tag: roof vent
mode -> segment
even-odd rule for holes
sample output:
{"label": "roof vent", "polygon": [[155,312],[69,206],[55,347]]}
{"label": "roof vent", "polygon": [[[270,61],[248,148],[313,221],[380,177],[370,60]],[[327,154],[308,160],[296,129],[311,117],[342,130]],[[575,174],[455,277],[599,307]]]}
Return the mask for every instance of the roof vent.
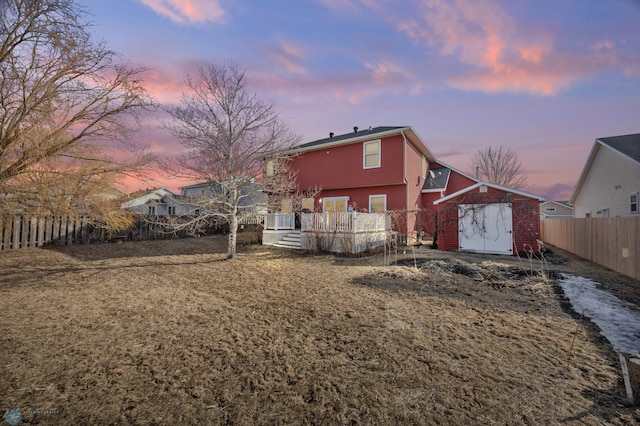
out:
{"label": "roof vent", "polygon": [[358,132],[358,128],[356,125],[354,128],[353,126],[354,133],[357,133]]}
{"label": "roof vent", "polygon": [[333,138],[334,134],[335,133],[331,132],[329,134],[329,138]]}

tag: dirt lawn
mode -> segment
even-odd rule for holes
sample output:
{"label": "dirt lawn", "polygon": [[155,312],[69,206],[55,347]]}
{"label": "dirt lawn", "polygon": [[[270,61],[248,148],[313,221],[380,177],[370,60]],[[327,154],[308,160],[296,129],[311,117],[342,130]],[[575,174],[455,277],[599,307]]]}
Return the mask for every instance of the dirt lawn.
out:
{"label": "dirt lawn", "polygon": [[[399,255],[398,265],[388,266],[383,255],[360,259],[314,256],[253,246],[242,247],[236,260],[224,261],[225,241],[221,236],[191,239],[20,250],[0,252],[0,411],[19,410],[24,424],[435,424],[619,425],[640,424],[640,408],[626,404],[617,356],[589,322],[570,312],[554,282],[537,274],[542,265],[511,258],[448,253],[422,249]],[[589,277],[615,289],[618,296],[639,303],[640,283],[576,258],[556,254],[548,257],[550,269]]]}

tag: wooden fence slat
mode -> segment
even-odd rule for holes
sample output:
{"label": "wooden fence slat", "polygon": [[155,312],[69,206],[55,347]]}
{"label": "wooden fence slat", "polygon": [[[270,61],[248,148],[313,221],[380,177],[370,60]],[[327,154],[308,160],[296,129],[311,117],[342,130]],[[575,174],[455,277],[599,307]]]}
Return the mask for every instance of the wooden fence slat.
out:
{"label": "wooden fence slat", "polygon": [[640,216],[629,216],[625,217],[601,218],[579,218],[549,219],[541,221],[542,238],[544,242],[636,279],[640,279]]}
{"label": "wooden fence slat", "polygon": [[[30,217],[24,216],[9,218],[0,216],[0,250],[16,249],[30,247],[42,247],[52,243],[66,245],[89,243],[96,240],[105,241],[111,235],[103,230],[94,228],[92,217],[38,216]],[[176,235],[169,232],[164,232],[161,225],[155,225],[141,217],[129,229],[120,231],[126,235],[130,235],[137,240],[172,238]],[[254,221],[261,224],[263,219],[260,217]],[[187,232],[180,232],[179,235],[186,236]],[[254,223],[253,217],[249,222]]]}

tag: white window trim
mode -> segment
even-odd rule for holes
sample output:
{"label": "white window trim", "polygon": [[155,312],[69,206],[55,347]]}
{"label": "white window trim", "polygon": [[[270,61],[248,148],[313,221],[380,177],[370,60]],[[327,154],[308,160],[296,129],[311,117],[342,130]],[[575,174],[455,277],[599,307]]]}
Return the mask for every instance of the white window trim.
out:
{"label": "white window trim", "polygon": [[[631,192],[633,193],[629,193],[629,210],[630,214],[639,214],[640,212],[640,193],[636,192]],[[632,210],[632,205],[634,205],[635,203],[635,211]],[[634,197],[635,196],[635,202],[636,203],[632,202],[632,197]]]}
{"label": "white window trim", "polygon": [[384,209],[383,211],[387,212],[387,195],[385,194],[371,194],[373,195],[369,195],[369,212],[372,212],[372,198],[377,197],[382,197],[384,200]]}
{"label": "white window trim", "polygon": [[[380,168],[381,166],[381,140],[379,139],[377,140],[365,142],[363,144],[363,168],[365,169]],[[377,144],[378,148],[378,158],[377,165],[373,166],[367,166],[366,163],[366,147],[372,144]]]}
{"label": "white window trim", "polygon": [[335,201],[337,206],[337,201],[341,200],[345,200],[347,205],[347,211],[348,209],[348,205],[350,197],[348,196],[340,196],[338,197],[325,197],[321,199],[322,203],[322,212],[326,214],[326,208],[325,208],[327,200],[328,201]]}

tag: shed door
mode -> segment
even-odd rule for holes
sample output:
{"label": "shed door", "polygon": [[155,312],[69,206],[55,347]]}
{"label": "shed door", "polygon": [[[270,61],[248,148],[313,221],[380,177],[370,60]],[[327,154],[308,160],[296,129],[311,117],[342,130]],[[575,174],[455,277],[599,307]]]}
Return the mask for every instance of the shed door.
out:
{"label": "shed door", "polygon": [[510,204],[504,203],[497,204],[477,205],[460,205],[458,209],[459,231],[459,249],[480,252],[502,254],[513,254],[512,235],[512,209]]}

